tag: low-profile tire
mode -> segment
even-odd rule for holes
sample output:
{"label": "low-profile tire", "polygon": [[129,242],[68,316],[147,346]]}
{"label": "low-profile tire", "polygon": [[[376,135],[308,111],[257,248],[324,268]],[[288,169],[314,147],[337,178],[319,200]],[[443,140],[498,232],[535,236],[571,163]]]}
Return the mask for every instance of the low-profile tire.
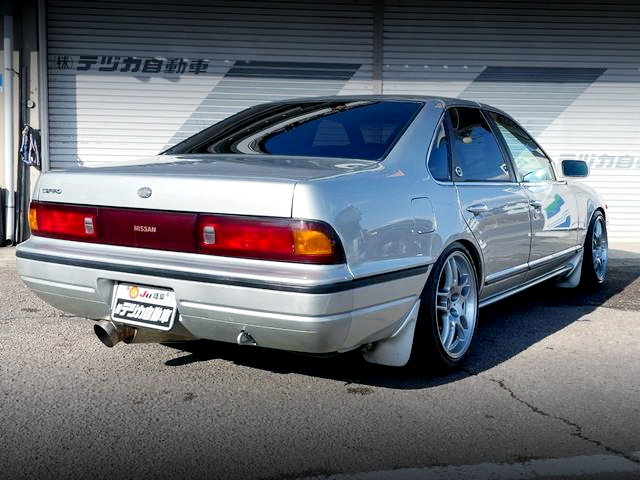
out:
{"label": "low-profile tire", "polygon": [[602,212],[596,211],[593,215],[588,228],[585,240],[584,247],[580,287],[584,289],[595,289],[600,287],[604,282],[606,277],[608,260],[608,245],[606,223]]}
{"label": "low-profile tire", "polygon": [[468,357],[475,338],[479,307],[478,294],[478,284],[475,266],[467,249],[461,243],[454,243],[447,247],[433,267],[423,293],[412,349],[410,364],[415,370],[433,373],[444,373],[461,367]]}

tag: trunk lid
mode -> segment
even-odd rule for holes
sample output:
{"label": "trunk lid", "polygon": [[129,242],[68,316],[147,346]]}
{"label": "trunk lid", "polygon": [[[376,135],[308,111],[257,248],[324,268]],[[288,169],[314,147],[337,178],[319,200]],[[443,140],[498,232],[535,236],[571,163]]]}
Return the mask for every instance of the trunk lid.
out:
{"label": "trunk lid", "polygon": [[189,155],[171,156],[164,155],[151,158],[147,164],[123,165],[73,170],[48,171],[41,176],[33,199],[45,202],[156,210],[262,216],[291,217],[294,188],[296,183],[316,181],[376,167],[377,163],[369,161],[321,158],[285,157],[246,155]]}

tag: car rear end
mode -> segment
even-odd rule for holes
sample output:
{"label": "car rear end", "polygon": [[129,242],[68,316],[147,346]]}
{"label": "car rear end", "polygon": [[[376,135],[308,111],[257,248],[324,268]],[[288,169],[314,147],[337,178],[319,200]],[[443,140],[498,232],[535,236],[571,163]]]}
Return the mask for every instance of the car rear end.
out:
{"label": "car rear end", "polygon": [[41,175],[30,213],[32,237],[17,248],[18,270],[24,282],[47,303],[75,315],[110,322],[118,328],[108,336],[110,325],[96,326],[106,344],[124,341],[166,341],[201,338],[311,353],[342,352],[393,333],[394,324],[404,316],[412,301],[405,292],[407,279],[384,281],[355,281],[351,275],[338,234],[327,222],[291,217],[295,185],[310,175],[286,178],[264,171],[239,175],[204,175],[201,162],[193,161],[192,165],[143,167],[94,171],[49,172]]}
{"label": "car rear end", "polygon": [[[46,301],[67,312],[103,321],[95,328],[105,342],[203,338],[312,353],[340,352],[393,335],[405,320],[425,282],[428,267],[421,266],[398,274],[389,270],[393,259],[384,259],[379,275],[374,267],[367,278],[354,278],[342,243],[351,241],[338,215],[354,207],[348,186],[357,185],[359,177],[380,171],[380,163],[419,112],[423,102],[354,98],[336,98],[277,103],[251,108],[199,133],[145,164],[43,173],[37,185],[30,214],[32,237],[17,249],[18,269],[25,283]],[[330,186],[339,178],[348,191],[336,196]]]}

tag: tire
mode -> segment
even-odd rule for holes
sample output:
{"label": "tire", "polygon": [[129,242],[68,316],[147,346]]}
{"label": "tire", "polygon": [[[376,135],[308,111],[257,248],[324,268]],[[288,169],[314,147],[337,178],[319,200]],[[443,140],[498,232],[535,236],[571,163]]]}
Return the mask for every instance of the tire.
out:
{"label": "tire", "polygon": [[461,367],[468,357],[475,337],[478,314],[478,284],[475,266],[467,249],[461,243],[454,243],[447,247],[433,267],[423,294],[412,349],[410,365],[417,370],[444,373]]}
{"label": "tire", "polygon": [[580,287],[586,289],[594,289],[600,287],[604,282],[606,277],[608,260],[608,247],[606,223],[602,212],[596,211],[593,215],[587,231],[584,245],[583,258]]}

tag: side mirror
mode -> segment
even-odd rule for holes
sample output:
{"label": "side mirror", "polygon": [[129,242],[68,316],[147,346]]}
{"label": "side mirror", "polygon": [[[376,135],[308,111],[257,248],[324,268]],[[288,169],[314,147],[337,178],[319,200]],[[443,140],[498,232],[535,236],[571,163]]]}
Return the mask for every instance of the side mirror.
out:
{"label": "side mirror", "polygon": [[579,160],[564,160],[561,162],[563,175],[566,177],[570,177],[583,178],[589,176],[589,169],[588,165],[585,161]]}

